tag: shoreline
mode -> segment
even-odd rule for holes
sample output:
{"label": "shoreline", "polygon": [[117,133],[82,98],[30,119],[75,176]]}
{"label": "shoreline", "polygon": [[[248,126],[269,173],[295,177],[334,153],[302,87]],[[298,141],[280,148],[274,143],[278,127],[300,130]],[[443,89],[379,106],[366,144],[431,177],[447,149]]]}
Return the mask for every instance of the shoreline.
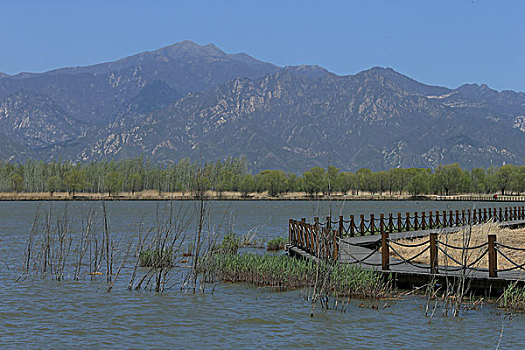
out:
{"label": "shoreline", "polygon": [[[212,191],[208,191],[203,199],[209,201],[475,201],[498,202],[525,202],[525,196],[502,196],[498,195],[495,199],[493,194],[487,195],[453,195],[449,196],[429,195],[422,195],[414,196],[406,194],[378,195],[367,194],[355,195],[344,195],[340,193],[331,195],[320,195],[313,197],[307,195],[303,193],[295,193],[283,194],[277,197],[272,197],[265,193],[252,193],[247,196],[243,196],[240,192],[227,192],[219,193]],[[110,195],[107,193],[79,193],[74,196],[64,192],[51,194],[42,192],[36,193],[16,193],[12,192],[6,193],[0,193],[0,201],[168,201],[172,200],[181,201],[190,201],[202,199],[189,193],[173,192],[174,193],[151,191],[144,191],[133,193],[123,192],[116,195]]]}

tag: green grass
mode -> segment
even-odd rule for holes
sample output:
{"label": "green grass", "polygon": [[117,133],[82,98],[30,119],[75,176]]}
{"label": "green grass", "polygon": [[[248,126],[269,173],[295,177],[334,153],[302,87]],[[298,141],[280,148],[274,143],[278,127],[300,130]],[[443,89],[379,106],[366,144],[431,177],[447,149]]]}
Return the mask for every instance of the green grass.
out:
{"label": "green grass", "polygon": [[236,235],[236,234],[232,232],[225,235],[221,243],[216,246],[215,245],[214,251],[215,251],[222,254],[237,254],[238,250],[241,245],[241,238]]}
{"label": "green grass", "polygon": [[516,286],[515,284],[511,284],[506,288],[503,293],[498,300],[500,307],[507,308],[520,311],[525,311],[525,286],[521,287]]}
{"label": "green grass", "polygon": [[269,286],[285,290],[308,287],[313,287],[317,278],[316,274],[319,270],[319,280],[323,279],[328,282],[327,288],[330,292],[339,296],[373,298],[378,298],[390,295],[392,291],[391,284],[383,279],[382,275],[374,271],[363,269],[355,265],[330,265],[326,263],[320,263],[319,268],[315,262],[291,258],[285,255],[244,253],[246,254],[215,254],[213,262],[209,267],[212,274],[222,281],[235,283],[240,282],[247,282],[259,286]]}
{"label": "green grass", "polygon": [[287,243],[287,239],[283,237],[278,237],[268,241],[267,246],[267,250],[270,251],[275,251],[284,250],[285,244]]}
{"label": "green grass", "polygon": [[157,248],[153,249],[150,248],[143,251],[139,254],[139,264],[141,267],[160,268],[168,268],[173,267],[174,263],[173,258],[173,254],[171,250],[167,249],[162,250]]}

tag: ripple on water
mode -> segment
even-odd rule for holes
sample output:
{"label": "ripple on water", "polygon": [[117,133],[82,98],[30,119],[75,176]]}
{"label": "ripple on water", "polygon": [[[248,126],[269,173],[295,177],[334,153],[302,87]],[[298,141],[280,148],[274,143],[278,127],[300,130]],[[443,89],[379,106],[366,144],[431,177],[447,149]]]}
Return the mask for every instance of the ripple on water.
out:
{"label": "ripple on water", "polygon": [[[441,317],[438,310],[435,317],[429,322],[420,306],[426,302],[416,296],[388,302],[389,308],[379,310],[359,307],[363,300],[351,300],[344,313],[316,308],[314,318],[310,317],[311,305],[306,302],[301,291],[275,292],[268,288],[255,288],[245,284],[236,285],[228,284],[216,286],[214,294],[201,295],[181,292],[177,285],[163,295],[141,291],[128,291],[129,271],[123,271],[111,293],[105,293],[104,275],[92,282],[52,282],[39,279],[17,281],[27,235],[30,229],[36,207],[35,203],[11,203],[1,202],[0,207],[0,255],[11,269],[0,267],[2,283],[0,289],[0,330],[2,347],[11,348],[280,348],[428,348],[463,349],[496,348],[503,323],[504,327],[501,349],[522,349],[525,320],[521,314],[511,320],[503,314],[491,314],[495,308],[487,305],[480,311],[466,312],[459,318]],[[234,209],[237,228],[242,234],[257,225],[260,239],[286,234],[286,222],[289,217],[301,217],[316,213],[323,204],[284,202],[245,202],[241,203],[211,203],[220,222],[227,204]],[[111,226],[113,237],[130,237],[141,217],[147,222],[154,222],[156,203],[112,202],[107,204],[111,215]],[[345,212],[410,211],[415,202],[377,203],[345,203]],[[90,203],[69,203],[69,212],[73,215],[89,207]],[[446,207],[447,203],[418,203],[431,209],[438,205]],[[60,203],[54,203],[56,210]],[[354,206],[364,206],[357,210]]]}

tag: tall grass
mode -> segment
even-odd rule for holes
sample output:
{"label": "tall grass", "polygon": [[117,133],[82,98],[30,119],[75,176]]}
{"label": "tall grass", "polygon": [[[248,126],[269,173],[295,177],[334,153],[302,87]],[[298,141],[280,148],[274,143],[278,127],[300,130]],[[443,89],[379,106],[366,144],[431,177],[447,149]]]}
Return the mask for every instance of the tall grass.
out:
{"label": "tall grass", "polygon": [[525,286],[519,287],[514,283],[505,288],[503,293],[498,300],[500,308],[501,307],[525,312]]}
{"label": "tall grass", "polygon": [[[213,263],[208,265],[212,272],[211,276],[225,282],[247,282],[259,286],[268,286],[283,290],[311,287],[315,285],[318,266],[314,261],[293,259],[285,255],[243,253],[245,254],[215,254],[212,259]],[[329,276],[328,291],[339,296],[370,298],[380,298],[392,294],[391,284],[384,280],[381,274],[370,270],[366,270],[354,265],[346,265],[340,264],[332,265],[320,263],[323,274]]]}
{"label": "tall grass", "polygon": [[287,239],[283,237],[278,237],[268,241],[267,246],[267,250],[270,251],[276,251],[283,250],[287,241]]}

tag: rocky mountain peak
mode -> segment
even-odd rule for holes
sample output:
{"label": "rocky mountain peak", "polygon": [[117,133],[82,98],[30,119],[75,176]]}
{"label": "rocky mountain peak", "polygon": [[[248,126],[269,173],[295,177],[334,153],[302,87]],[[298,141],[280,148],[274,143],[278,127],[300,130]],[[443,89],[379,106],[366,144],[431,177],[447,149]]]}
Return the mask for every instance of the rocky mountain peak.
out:
{"label": "rocky mountain peak", "polygon": [[184,41],[157,50],[140,53],[117,61],[86,67],[64,69],[46,73],[3,77],[0,82],[0,158],[24,162],[27,158],[83,160],[87,161],[143,155],[156,162],[167,163],[186,157],[208,161],[232,157],[246,156],[255,171],[270,168],[301,172],[313,166],[326,166],[327,160],[344,171],[367,167],[375,170],[396,167],[430,167],[457,162],[466,167],[521,163],[525,157],[524,119],[525,113],[525,94],[511,91],[496,92],[485,85],[465,85],[455,90],[421,83],[390,68],[375,67],[354,75],[338,76],[316,65],[280,67],[260,61],[243,53],[227,54],[212,44],[200,45],[191,41]]}

